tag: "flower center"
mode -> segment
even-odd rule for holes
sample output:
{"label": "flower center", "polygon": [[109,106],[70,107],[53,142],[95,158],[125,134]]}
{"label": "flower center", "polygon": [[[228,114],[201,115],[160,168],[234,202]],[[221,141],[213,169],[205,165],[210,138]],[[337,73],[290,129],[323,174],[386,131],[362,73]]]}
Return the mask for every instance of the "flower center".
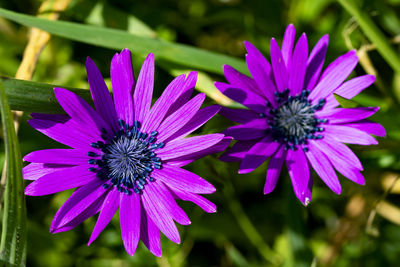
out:
{"label": "flower center", "polygon": [[92,147],[99,148],[103,153],[102,155],[92,152],[88,152],[89,160],[89,164],[97,165],[97,167],[91,167],[88,171],[96,172],[98,177],[107,181],[102,187],[107,188],[112,185],[116,187],[121,192],[128,194],[132,192],[139,193],[143,190],[147,180],[151,182],[155,180],[150,175],[153,169],[160,169],[162,165],[160,157],[156,157],[155,150],[164,146],[163,142],[156,144],[157,131],[153,131],[149,134],[140,131],[140,123],[135,121],[134,126],[130,126],[119,119],[120,129],[110,141],[105,135],[101,135],[105,142],[101,141],[91,144]]}
{"label": "flower center", "polygon": [[[319,125],[328,121],[325,119],[320,119],[315,117],[315,111],[319,110],[325,105],[325,99],[321,99],[318,104],[312,106],[307,97],[310,93],[308,90],[304,90],[299,94],[295,96],[288,96],[289,89],[281,93],[275,93],[278,104],[280,104],[278,108],[272,109],[269,112],[271,116],[268,122],[274,139],[279,142],[286,144],[285,148],[295,150],[298,145],[306,145],[307,143],[307,139],[321,139],[324,137],[318,132],[322,132],[324,129]],[[308,151],[307,147],[303,146],[303,151]]]}

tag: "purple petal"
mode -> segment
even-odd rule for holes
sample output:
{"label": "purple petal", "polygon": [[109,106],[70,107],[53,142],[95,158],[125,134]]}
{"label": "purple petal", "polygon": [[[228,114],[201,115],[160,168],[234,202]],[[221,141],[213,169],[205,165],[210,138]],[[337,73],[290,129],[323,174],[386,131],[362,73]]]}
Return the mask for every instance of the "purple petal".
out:
{"label": "purple petal", "polygon": [[144,119],[150,108],[154,84],[154,55],[151,53],[149,53],[143,64],[138,77],[137,82],[133,96],[134,104],[135,116],[135,120],[142,123]]}
{"label": "purple petal", "polygon": [[232,121],[237,123],[242,124],[246,123],[252,120],[260,118],[260,117],[259,113],[257,113],[251,110],[243,109],[236,109],[224,107],[221,107],[221,109],[219,112],[219,114]]}
{"label": "purple petal", "polygon": [[352,79],[344,83],[333,92],[345,98],[350,99],[357,95],[363,90],[368,87],[375,82],[376,78],[372,75],[364,75]]}
{"label": "purple petal", "polygon": [[97,136],[99,141],[101,138],[101,129],[106,129],[108,133],[112,132],[109,125],[105,123],[101,116],[93,110],[91,106],[87,103],[80,97],[74,93],[62,88],[54,88],[54,92],[57,99],[60,104],[68,115],[77,123],[87,128],[91,129],[91,132]]}
{"label": "purple petal", "polygon": [[[352,164],[351,158],[348,158],[344,155],[340,153],[337,148],[333,146],[331,142],[327,140],[322,140],[320,141],[313,141],[314,145],[318,147],[319,150],[323,152],[330,161],[336,170],[338,170],[342,175],[359,184],[364,184],[365,180],[359,171],[363,169],[359,167]],[[360,163],[357,165],[361,165]]]}
{"label": "purple petal", "polygon": [[248,52],[246,56],[246,60],[248,68],[253,78],[257,84],[258,94],[264,95],[268,101],[275,105],[276,105],[276,98],[274,94],[277,90],[273,82],[272,77],[271,70],[271,66],[269,63],[258,49],[254,47],[251,43],[245,41],[245,46]]}
{"label": "purple petal", "polygon": [[35,118],[28,121],[28,124],[37,130],[51,138],[61,143],[70,147],[77,148],[91,148],[90,144],[93,142],[97,142],[100,138],[95,134],[89,135],[83,131],[81,131],[80,127],[75,127],[78,125],[72,119],[62,120],[49,120],[37,119]]}
{"label": "purple petal", "polygon": [[56,171],[64,170],[68,168],[73,167],[71,165],[57,164],[35,163],[30,163],[22,169],[23,177],[26,180],[36,180],[41,177],[47,174],[52,173]]}
{"label": "purple petal", "polygon": [[26,155],[23,159],[24,161],[40,163],[59,164],[65,164],[76,165],[87,164],[89,158],[87,150],[77,149],[46,149],[42,150],[34,151]]}
{"label": "purple petal", "polygon": [[286,29],[285,31],[283,40],[282,45],[282,56],[287,67],[289,66],[289,62],[291,62],[291,59],[296,32],[295,28],[293,24],[289,24]]}
{"label": "purple petal", "polygon": [[157,130],[159,133],[157,137],[158,142],[161,142],[165,140],[176,132],[183,127],[186,123],[190,121],[197,112],[205,99],[205,94],[202,93],[197,95],[185,104],[179,109],[165,119],[158,128]]}
{"label": "purple petal", "polygon": [[350,74],[358,63],[358,58],[355,50],[352,50],[347,53],[339,57],[326,68],[321,77],[316,87],[310,93],[309,97],[312,101],[312,104],[316,104],[319,100],[325,98],[334,92]]}
{"label": "purple petal", "polygon": [[217,211],[216,205],[203,197],[199,195],[185,191],[183,191],[179,190],[175,188],[172,190],[176,197],[182,200],[192,202],[197,205],[201,208],[206,212],[209,213],[213,213]]}
{"label": "purple petal", "polygon": [[169,211],[172,218],[177,222],[182,225],[188,225],[192,223],[186,214],[180,206],[178,206],[176,202],[169,189],[161,182],[156,182],[155,184],[160,194],[159,195],[160,201],[162,201],[165,205],[165,206]]}
{"label": "purple petal", "polygon": [[324,125],[326,135],[327,134],[328,134],[336,140],[340,142],[348,143],[350,144],[369,145],[374,144],[374,145],[378,144],[378,143],[375,138],[374,138],[365,132],[352,127],[347,126],[343,125]]}
{"label": "purple petal", "polygon": [[285,161],[286,155],[286,149],[285,151],[282,145],[281,147],[277,149],[276,153],[272,156],[269,162],[267,172],[266,178],[266,182],[264,188],[264,194],[268,194],[272,192],[276,186],[278,179],[280,175],[283,163]]}
{"label": "purple petal", "polygon": [[162,251],[161,252],[160,235],[160,231],[151,219],[146,213],[143,207],[141,209],[140,238],[145,245],[154,256],[161,257]]}
{"label": "purple petal", "polygon": [[275,39],[273,38],[272,37],[271,42],[270,48],[272,67],[276,85],[278,92],[282,92],[288,88],[288,74],[284,59],[283,58],[281,51]]}
{"label": "purple petal", "polygon": [[351,149],[344,144],[335,140],[332,136],[326,134],[323,140],[319,141],[314,141],[315,145],[319,147],[322,152],[323,150],[325,154],[329,152],[329,159],[333,158],[337,161],[342,163],[343,165],[350,166],[355,169],[363,170],[362,165],[357,156],[353,153]]}
{"label": "purple petal", "polygon": [[250,149],[246,154],[240,166],[239,173],[240,174],[248,173],[253,171],[269,158],[276,151],[280,145],[277,141],[276,143],[271,136],[266,136],[259,142],[254,145]]}
{"label": "purple petal", "polygon": [[172,218],[169,209],[165,205],[160,199],[160,193],[157,189],[155,183],[151,182],[146,185],[145,190],[141,191],[144,193],[141,196],[143,206],[146,212],[149,217],[156,225],[164,235],[172,241],[176,243],[180,243],[180,238],[179,233],[174,222]]}
{"label": "purple petal", "polygon": [[289,79],[288,83],[290,90],[290,94],[294,96],[300,93],[304,88],[304,82],[307,65],[308,51],[308,47],[307,38],[304,32],[299,39],[294,50],[291,60],[290,68],[288,68],[289,72]]}
{"label": "purple petal", "polygon": [[257,94],[262,94],[262,93],[256,82],[250,77],[241,73],[232,67],[228,65],[224,65],[223,68],[224,71],[224,75],[227,81],[235,88],[245,88],[242,90],[247,90],[252,91]]}
{"label": "purple petal", "polygon": [[256,119],[241,125],[237,125],[229,128],[224,131],[223,133],[228,136],[230,136],[237,140],[245,140],[258,139],[266,136],[266,130],[267,130],[269,126],[267,124],[265,119]]}
{"label": "purple petal", "polygon": [[196,130],[217,114],[221,107],[218,105],[211,105],[213,106],[208,106],[202,109],[198,110],[196,114],[180,129],[168,138],[166,141],[172,140],[187,136],[189,134]]}
{"label": "purple petal", "polygon": [[88,171],[88,165],[79,166],[71,167],[67,169],[51,173],[45,175],[28,185],[25,189],[25,195],[35,196],[46,195],[55,193],[69,189],[81,186],[94,180],[98,179],[94,173]]}
{"label": "purple petal", "polygon": [[287,152],[286,163],[296,197],[303,203],[306,207],[311,200],[312,196],[312,180],[311,173],[309,168],[309,164],[307,161],[304,150],[298,149],[296,150],[288,150]]}
{"label": "purple petal", "polygon": [[172,159],[167,161],[169,165],[174,166],[181,167],[186,165],[198,159],[206,156],[212,154],[221,152],[226,150],[226,149],[229,145],[231,143],[232,139],[231,137],[224,137],[222,140],[213,146],[194,153],[184,156],[177,158]]}
{"label": "purple petal", "polygon": [[111,80],[113,92],[114,103],[116,111],[118,118],[123,120],[130,125],[133,125],[134,111],[133,104],[133,100],[132,96],[135,85],[132,66],[131,55],[130,51],[127,49],[123,49],[120,54],[116,53],[112,59],[110,71]]}
{"label": "purple petal", "polygon": [[229,150],[222,155],[218,158],[222,161],[229,162],[241,161],[245,156],[249,149],[255,144],[261,140],[262,139],[259,139],[255,140],[237,141]]}
{"label": "purple petal", "polygon": [[168,116],[173,113],[186,103],[190,98],[193,93],[195,86],[197,81],[198,73],[194,71],[191,71],[187,76],[185,82],[183,86],[183,91],[180,95],[171,106],[168,111],[166,116]]}
{"label": "purple petal", "polygon": [[141,211],[140,198],[138,194],[133,194],[129,195],[125,194],[120,194],[120,215],[121,235],[123,240],[124,246],[126,250],[129,255],[133,256],[136,250],[139,240],[140,235]]}
{"label": "purple petal", "polygon": [[180,157],[194,153],[210,147],[218,143],[224,138],[224,134],[207,134],[209,135],[204,135],[174,140],[167,143],[164,148],[157,150],[157,154],[162,160],[166,160]]}
{"label": "purple petal", "polygon": [[180,189],[178,190],[186,191],[194,193],[203,194],[210,194],[216,191],[215,187],[211,184],[199,176],[191,172],[184,169],[166,164],[163,165],[161,170],[154,170],[152,173],[155,179],[158,179],[170,187]]}
{"label": "purple petal", "polygon": [[233,100],[242,104],[252,110],[259,113],[264,113],[266,109],[266,100],[261,96],[249,90],[245,90],[244,88],[236,88],[229,84],[224,83],[220,82],[216,82],[214,83],[218,90],[219,90],[225,95]]}
{"label": "purple petal", "polygon": [[120,194],[121,194],[115,187],[109,191],[104,201],[97,221],[93,230],[90,238],[88,244],[89,245],[94,241],[111,220],[116,212],[119,206],[120,202]]}
{"label": "purple petal", "polygon": [[336,124],[352,122],[361,120],[369,117],[376,113],[379,109],[379,107],[358,107],[354,108],[342,108],[330,109],[326,109],[319,111],[316,112],[315,115],[320,118],[323,118],[328,119],[329,124]]}
{"label": "purple petal", "polygon": [[311,164],[313,168],[316,172],[330,189],[337,194],[341,194],[341,186],[337,176],[331,164],[322,151],[319,150],[317,146],[314,145],[314,142],[309,142],[309,150],[306,155]]}
{"label": "purple petal", "polygon": [[367,120],[363,120],[355,122],[345,124],[346,126],[358,129],[359,130],[366,132],[366,133],[382,137],[386,136],[386,132],[384,128],[381,124]]}
{"label": "purple petal", "polygon": [[91,206],[104,196],[107,191],[101,185],[105,182],[97,179],[77,189],[60,208],[55,215],[51,224],[50,231],[52,233],[71,222]]}
{"label": "purple petal", "polygon": [[309,59],[308,57],[306,76],[305,74],[304,88],[308,90],[313,90],[315,85],[319,78],[325,59],[325,57],[329,41],[329,35],[324,35],[318,42],[314,47],[310,54]]}
{"label": "purple petal", "polygon": [[156,129],[160,124],[165,117],[169,109],[174,102],[183,92],[184,87],[183,86],[185,82],[185,76],[184,74],[175,78],[166,88],[160,97],[155,103],[148,114],[145,117],[143,122],[142,131],[145,132],[152,131],[152,129]]}
{"label": "purple petal", "polygon": [[112,130],[117,131],[118,130],[117,117],[113,101],[107,87],[101,74],[94,62],[87,56],[86,63],[86,68],[88,79],[90,89],[92,97],[96,110],[105,121],[111,124]]}

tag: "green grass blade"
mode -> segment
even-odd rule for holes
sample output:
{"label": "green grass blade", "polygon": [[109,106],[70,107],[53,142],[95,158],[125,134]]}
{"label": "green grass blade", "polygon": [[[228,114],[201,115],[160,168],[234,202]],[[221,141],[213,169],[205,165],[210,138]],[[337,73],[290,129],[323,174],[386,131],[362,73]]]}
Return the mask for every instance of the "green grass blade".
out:
{"label": "green grass blade", "polygon": [[248,72],[244,61],[224,55],[196,48],[186,45],[173,43],[160,40],[131,34],[127,32],[119,30],[63,21],[52,21],[39,18],[32,16],[21,14],[0,8],[0,16],[29,27],[36,27],[55,35],[81,42],[112,49],[117,49],[130,48],[134,54],[146,55],[151,52],[158,58],[183,66],[191,68],[200,69],[219,74],[223,74],[223,64],[228,64],[244,73]]}
{"label": "green grass blade", "polygon": [[0,258],[3,264],[7,266],[24,266],[26,258],[26,212],[24,192],[24,185],[22,177],[22,160],[18,140],[15,131],[13,121],[13,117],[10,110],[2,84],[0,81],[0,107],[5,146],[6,154],[6,183],[4,197],[2,231],[0,247]]}
{"label": "green grass blade", "polygon": [[376,25],[367,13],[362,11],[356,4],[353,0],[337,0],[346,10],[357,22],[363,31],[370,41],[376,45],[377,50],[386,61],[393,69],[395,72],[400,73],[400,57],[398,53],[394,50],[385,36],[382,32]]}

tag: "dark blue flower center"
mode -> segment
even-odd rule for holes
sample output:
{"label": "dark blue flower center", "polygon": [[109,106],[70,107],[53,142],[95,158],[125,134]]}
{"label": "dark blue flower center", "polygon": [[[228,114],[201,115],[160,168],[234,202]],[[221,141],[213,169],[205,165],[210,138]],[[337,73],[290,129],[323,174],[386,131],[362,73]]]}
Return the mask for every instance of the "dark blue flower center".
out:
{"label": "dark blue flower center", "polygon": [[143,190],[148,180],[151,182],[155,180],[150,176],[153,169],[160,169],[162,165],[161,159],[156,156],[155,150],[164,146],[164,143],[156,143],[157,131],[153,131],[148,134],[140,131],[140,124],[137,120],[132,127],[120,120],[119,119],[120,130],[114,134],[112,139],[107,138],[103,129],[104,134],[102,137],[104,141],[100,141],[91,144],[92,147],[100,149],[103,153],[102,155],[92,152],[88,152],[89,160],[89,164],[97,165],[97,167],[91,167],[88,171],[96,172],[98,177],[106,181],[103,187],[107,188],[112,185],[116,187],[121,192],[128,194],[132,192],[139,193]]}
{"label": "dark blue flower center", "polygon": [[[323,107],[325,103],[325,99],[321,99],[316,105],[311,105],[310,101],[307,98],[310,92],[307,90],[303,90],[300,94],[293,96],[288,95],[289,90],[286,90],[280,93],[275,93],[276,99],[279,105],[277,108],[271,108],[269,112],[270,116],[269,117],[268,123],[270,127],[273,138],[277,141],[285,144],[285,148],[295,150],[299,144],[300,145],[306,145],[308,139],[322,139],[323,135],[319,134],[325,129],[320,124],[327,122],[327,120],[318,118],[315,117],[315,112]],[[308,151],[307,147],[303,146],[303,151]]]}

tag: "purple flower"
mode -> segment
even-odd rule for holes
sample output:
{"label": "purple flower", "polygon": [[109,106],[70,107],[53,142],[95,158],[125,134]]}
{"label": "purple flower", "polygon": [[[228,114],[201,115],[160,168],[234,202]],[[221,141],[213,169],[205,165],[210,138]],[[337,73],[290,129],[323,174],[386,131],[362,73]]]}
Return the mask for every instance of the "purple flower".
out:
{"label": "purple flower", "polygon": [[212,185],[197,175],[181,167],[203,156],[224,150],[232,139],[221,134],[211,134],[184,138],[205,123],[219,111],[219,106],[211,106],[199,109],[205,98],[205,94],[199,94],[190,99],[197,77],[195,72],[177,77],[169,84],[161,96],[150,109],[154,78],[154,56],[150,53],[144,62],[136,82],[133,75],[130,51],[125,48],[121,53],[114,56],[111,63],[111,80],[113,87],[113,100],[100,73],[90,57],[86,60],[87,76],[96,111],[76,94],[61,88],[54,88],[55,95],[58,101],[68,115],[32,114],[33,119],[28,121],[31,126],[53,139],[72,148],[35,151],[25,156],[24,160],[31,163],[23,169],[24,179],[35,181],[25,188],[25,195],[35,196],[46,195],[73,188],[78,188],[58,211],[53,219],[50,231],[54,233],[70,230],[88,218],[100,212],[97,222],[90,237],[89,244],[93,242],[110,221],[119,207],[122,239],[126,250],[130,256],[134,254],[140,239],[154,255],[161,256],[160,231],[175,243],[180,243],[180,237],[174,221],[186,226],[191,223],[185,212],[177,205],[175,198],[193,202],[209,213],[216,211],[216,206],[198,194],[210,194],[216,190]]}
{"label": "purple flower", "polygon": [[364,184],[365,180],[360,172],[363,168],[358,158],[344,143],[364,145],[377,144],[376,140],[370,135],[385,136],[385,129],[379,124],[365,119],[377,111],[378,107],[338,108],[339,104],[335,99],[334,94],[350,99],[369,86],[376,80],[373,75],[365,75],[345,81],[357,64],[358,58],[354,50],[342,55],[334,61],[321,73],[328,44],[328,35],[323,36],[309,54],[307,38],[303,32],[295,45],[295,29],[293,25],[289,25],[286,30],[281,49],[275,39],[271,39],[270,50],[272,66],[252,44],[245,42],[247,51],[246,60],[252,79],[229,66],[224,66],[224,72],[228,83],[216,82],[216,87],[227,96],[249,108],[239,109],[222,108],[220,114],[240,124],[227,129],[224,133],[239,141],[220,159],[226,161],[241,161],[239,173],[250,173],[270,157],[266,178],[264,193],[268,194],[274,190],[283,165],[286,163],[295,194],[304,205],[308,204],[312,196],[312,186],[311,167],[335,194],[341,194],[341,185],[334,169],[355,183]]}

